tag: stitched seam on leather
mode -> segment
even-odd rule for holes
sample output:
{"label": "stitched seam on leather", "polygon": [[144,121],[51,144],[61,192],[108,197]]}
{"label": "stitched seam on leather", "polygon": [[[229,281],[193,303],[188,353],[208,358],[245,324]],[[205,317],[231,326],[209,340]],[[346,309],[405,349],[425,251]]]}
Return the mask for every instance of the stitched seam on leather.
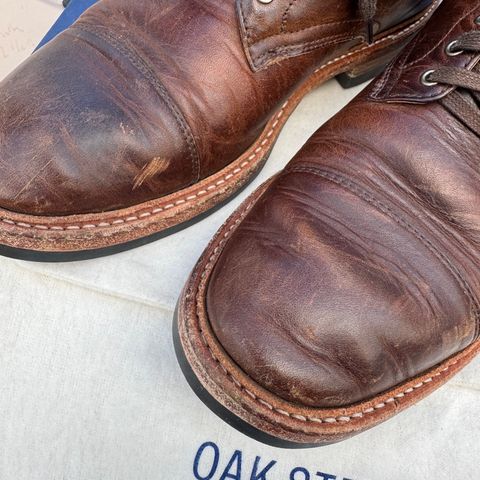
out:
{"label": "stitched seam on leather", "polygon": [[289,3],[282,16],[281,31],[283,33],[285,33],[288,21],[288,16],[290,11],[297,0],[291,0]]}
{"label": "stitched seam on leather", "polygon": [[395,64],[396,63],[392,62],[385,71],[381,78],[374,87],[370,95],[371,97],[376,98],[384,88],[390,75]]}
{"label": "stitched seam on leather", "polygon": [[[390,78],[394,68],[399,66],[400,70],[408,59],[410,53],[418,41],[419,37],[417,34],[417,37],[411,41],[405,49],[400,58],[392,61],[382,76],[379,82],[380,88],[376,85],[373,90],[370,96],[374,98],[381,93],[386,86]],[[392,84],[388,90],[387,96],[391,92],[396,82],[392,82]]]}
{"label": "stitched seam on leather", "polygon": [[[91,229],[114,226],[125,223],[139,220],[175,207],[176,206],[189,202],[207,193],[206,191],[201,191],[197,194],[188,196],[164,207],[151,210],[143,213],[137,216],[132,216],[116,219],[111,222],[102,222],[95,224],[59,226],[49,226],[24,222],[18,222],[5,218],[0,218],[3,223],[29,229],[50,230],[57,231],[68,230]],[[206,190],[212,190],[222,185],[228,180],[242,171],[264,148],[258,147],[248,160],[242,163],[238,169],[233,170],[232,174],[229,174],[215,183],[206,187]],[[372,46],[364,46],[360,48],[332,59],[316,69],[313,74],[315,74],[337,62],[341,61],[358,53],[372,48],[375,44]],[[273,124],[271,129],[266,135],[266,139],[272,136],[285,110],[289,103],[288,99],[277,114],[277,118]],[[261,145],[265,145],[268,141],[265,139]],[[381,43],[383,39],[375,43]]]}
{"label": "stitched seam on leather", "polygon": [[390,207],[375,197],[369,192],[342,175],[325,170],[309,167],[295,167],[288,171],[291,172],[308,173],[319,176],[345,188],[382,212],[391,218],[398,224],[411,233],[427,247],[441,262],[453,276],[468,300],[470,304],[470,308],[474,305],[474,311],[475,333],[474,340],[478,337],[479,326],[480,322],[480,306],[470,285],[459,270],[441,250],[427,238],[415,227]]}
{"label": "stitched seam on leather", "polygon": [[[305,31],[321,27],[335,25],[339,25],[355,23],[359,23],[359,20],[338,21],[334,22],[329,22],[322,24],[315,25],[292,31],[272,35],[253,41],[251,35],[251,30],[247,22],[243,4],[243,0],[240,0],[239,5],[240,12],[245,30],[247,39],[247,43],[249,47],[255,44],[260,42],[271,38],[280,37],[285,35],[285,33],[292,34],[305,32]],[[293,0],[292,3],[293,4],[296,0]]]}
{"label": "stitched seam on leather", "polygon": [[240,11],[242,19],[243,24],[245,28],[245,29],[247,44],[250,47],[252,43],[251,38],[250,28],[247,22],[246,16],[244,10],[244,0],[239,0]]}
{"label": "stitched seam on leather", "polygon": [[[388,94],[388,100],[407,99],[417,99],[421,100],[424,99],[439,99],[457,88],[452,86],[444,86],[440,92],[436,91],[429,93],[417,93],[419,92],[411,93],[393,94]],[[466,68],[474,57],[470,57],[470,62],[465,62],[461,67]],[[388,91],[390,92],[395,88],[398,78]],[[397,77],[400,78],[401,74]],[[477,57],[480,58],[480,56]]]}
{"label": "stitched seam on leather", "polygon": [[331,22],[320,24],[314,25],[296,30],[290,30],[283,33],[270,35],[267,37],[258,40],[254,43],[257,43],[274,38],[279,37],[285,37],[286,35],[300,33],[324,27],[336,25],[343,25],[348,24],[350,25],[362,22],[359,20],[349,20],[347,21],[343,21]]}
{"label": "stitched seam on leather", "polygon": [[277,57],[278,55],[291,53],[293,51],[299,50],[300,55],[321,47],[343,43],[348,41],[359,40],[363,40],[363,36],[337,35],[336,36],[326,37],[320,40],[311,41],[293,45],[284,45],[276,47],[255,58],[255,65],[265,63],[264,60],[267,61],[271,58]]}
{"label": "stitched seam on leather", "polygon": [[[220,367],[225,376],[230,379],[237,388],[245,393],[260,405],[274,412],[284,416],[304,422],[323,423],[340,423],[352,421],[373,413],[386,407],[388,404],[396,402],[433,381],[437,376],[438,378],[458,363],[457,359],[438,372],[399,393],[387,398],[386,400],[366,409],[360,409],[349,415],[334,417],[305,416],[290,412],[282,408],[278,408],[250,390],[237,379],[235,374],[229,371],[225,365],[218,359],[210,345],[209,341],[201,327],[198,313],[201,307],[202,301],[199,290],[196,291],[196,311],[197,327],[203,342],[207,348],[209,353],[212,358]],[[203,280],[206,276],[208,271],[214,264],[220,255],[229,237],[249,212],[250,208],[255,204],[255,199],[243,208],[238,219],[233,223],[225,233],[219,232],[217,237],[221,238],[208,260],[201,274]]]}
{"label": "stitched seam on leather", "polygon": [[173,100],[165,87],[155,74],[153,69],[148,62],[130,43],[123,39],[121,40],[107,32],[86,24],[79,23],[76,27],[100,38],[123,55],[126,56],[131,63],[152,86],[165,103],[175,119],[187,144],[192,165],[194,181],[198,181],[200,174],[200,167],[197,149],[193,134],[184,116],[176,104]]}
{"label": "stitched seam on leather", "polygon": [[[413,23],[399,32],[392,34],[386,36],[378,40],[371,44],[365,45],[362,47],[342,55],[343,56],[338,57],[332,61],[337,61],[361,52],[386,42],[395,40],[399,38],[408,36],[411,32],[416,31],[418,27],[422,26],[432,13],[437,7],[440,0],[435,0],[432,4],[424,14]],[[253,60],[255,68],[262,67],[255,63],[255,60]],[[326,63],[326,64],[319,68],[323,68],[331,62]],[[301,51],[299,54],[306,53]]]}

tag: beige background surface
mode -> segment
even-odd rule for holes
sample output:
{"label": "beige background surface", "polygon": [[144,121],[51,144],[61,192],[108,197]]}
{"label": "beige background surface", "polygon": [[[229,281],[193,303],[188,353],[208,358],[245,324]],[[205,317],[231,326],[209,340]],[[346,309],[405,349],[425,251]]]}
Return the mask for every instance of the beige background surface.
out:
{"label": "beige background surface", "polygon": [[[33,264],[0,258],[0,480],[64,479],[69,480],[128,480],[193,479],[193,460],[200,445],[208,440],[216,443],[221,451],[218,471],[211,479],[218,480],[235,449],[242,451],[243,467],[241,479],[250,480],[250,469],[258,454],[262,465],[277,460],[266,480],[307,480],[302,470],[291,476],[292,468],[303,467],[309,471],[313,480],[317,471],[355,480],[477,479],[480,453],[478,418],[480,414],[480,362],[475,362],[449,384],[417,406],[373,430],[341,444],[307,451],[285,451],[260,445],[227,426],[203,406],[187,386],[176,363],[171,340],[172,311],[182,285],[206,243],[225,218],[253,188],[283,166],[315,129],[360,90],[344,91],[333,81],[309,95],[291,118],[260,177],[241,196],[199,224],[146,247],[104,259],[65,265]],[[60,12],[59,0],[0,0],[0,79],[29,55]]]}

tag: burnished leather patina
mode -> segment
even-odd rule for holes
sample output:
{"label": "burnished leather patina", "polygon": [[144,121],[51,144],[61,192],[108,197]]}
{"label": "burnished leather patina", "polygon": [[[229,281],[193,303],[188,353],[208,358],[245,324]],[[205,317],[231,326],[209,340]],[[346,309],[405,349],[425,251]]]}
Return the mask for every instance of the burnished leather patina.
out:
{"label": "burnished leather patina", "polygon": [[178,320],[181,351],[195,376],[217,401],[257,430],[291,444],[318,444],[337,441],[369,428],[419,400],[442,384],[468,362],[479,350],[480,298],[480,168],[477,153],[480,149],[478,96],[480,81],[477,65],[480,58],[480,2],[445,0],[429,23],[376,82],[322,128],[308,142],[286,168],[247,200],[216,236],[195,269],[181,300]]}
{"label": "burnished leather patina", "polygon": [[354,76],[383,66],[425,22],[439,1],[387,0],[332,1],[305,0],[301,2],[278,0],[266,3],[255,0],[139,0],[101,0],[84,14],[75,24],[30,58],[0,84],[0,249],[3,254],[46,260],[48,253],[90,252],[135,241],[186,222],[223,201],[246,182],[267,157],[287,117],[307,91],[328,78],[343,73]]}

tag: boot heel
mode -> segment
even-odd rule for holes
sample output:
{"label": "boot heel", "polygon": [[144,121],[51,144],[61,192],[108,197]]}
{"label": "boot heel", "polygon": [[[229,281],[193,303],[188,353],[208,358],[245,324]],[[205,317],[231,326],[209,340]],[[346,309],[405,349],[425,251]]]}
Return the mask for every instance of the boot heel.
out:
{"label": "boot heel", "polygon": [[382,73],[388,64],[388,62],[380,65],[376,65],[370,69],[365,71],[359,71],[359,69],[354,69],[348,72],[343,73],[337,76],[336,79],[341,86],[345,89],[355,87],[376,77]]}
{"label": "boot heel", "polygon": [[368,59],[368,57],[361,63],[350,67],[350,69],[335,77],[341,86],[346,89],[354,87],[374,78],[383,72],[387,65],[395,58],[396,58],[403,49],[409,42],[412,37],[408,37],[398,44],[392,45],[382,51],[378,51],[373,54],[373,58]]}

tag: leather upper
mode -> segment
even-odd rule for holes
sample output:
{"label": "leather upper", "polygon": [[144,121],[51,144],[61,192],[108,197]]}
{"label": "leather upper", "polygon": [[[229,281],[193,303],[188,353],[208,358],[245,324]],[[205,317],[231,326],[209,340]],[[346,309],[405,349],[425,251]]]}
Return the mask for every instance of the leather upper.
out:
{"label": "leather upper", "polygon": [[[334,0],[303,0],[302,2],[289,0],[275,0],[275,8],[270,4],[264,4],[258,1],[240,0],[237,4],[242,30],[242,35],[245,48],[253,69],[257,70],[277,62],[330,46],[348,43],[357,43],[365,39],[365,20],[359,16],[356,2],[341,2]],[[430,1],[407,2],[406,1],[379,2],[374,28],[376,32],[383,31],[418,13],[419,9],[427,7]]]}
{"label": "leather upper", "polygon": [[[285,99],[315,68],[365,41],[365,27],[354,1],[314,1],[290,2],[278,0],[266,5],[254,0],[100,0],[70,28],[31,57],[0,84],[0,207],[15,212],[39,215],[68,215],[100,212],[131,206],[175,192],[216,172],[241,155],[257,138],[268,120]],[[429,1],[398,0],[394,2],[378,1],[376,31],[385,30],[428,5]]]}
{"label": "leather upper", "polygon": [[415,377],[471,344],[478,337],[480,317],[480,169],[477,153],[480,149],[480,139],[459,120],[450,114],[440,103],[425,99],[422,103],[406,102],[404,93],[420,99],[425,91],[419,80],[422,72],[405,66],[404,57],[416,60],[425,69],[435,67],[452,33],[480,27],[472,21],[480,14],[480,2],[445,0],[412,47],[382,77],[316,133],[282,173],[275,178],[231,236],[213,270],[206,299],[209,318],[219,342],[238,365],[262,387],[295,404],[318,407],[341,407],[365,400]]}

